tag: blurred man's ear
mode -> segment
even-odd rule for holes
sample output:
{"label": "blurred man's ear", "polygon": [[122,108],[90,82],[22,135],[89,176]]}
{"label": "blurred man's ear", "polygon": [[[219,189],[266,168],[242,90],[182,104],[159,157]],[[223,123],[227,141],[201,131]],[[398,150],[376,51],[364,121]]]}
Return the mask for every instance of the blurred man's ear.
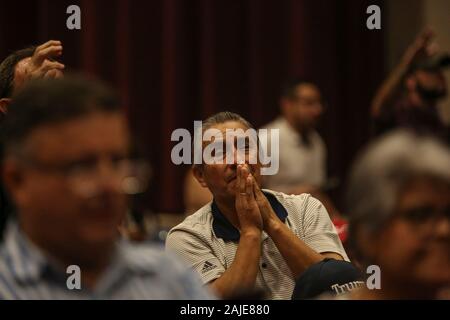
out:
{"label": "blurred man's ear", "polygon": [[202,165],[194,165],[193,168],[193,174],[196,179],[200,184],[201,186],[206,188],[208,187],[204,179],[204,174]]}
{"label": "blurred man's ear", "polygon": [[0,101],[0,113],[6,114],[8,109],[9,104],[11,103],[11,99],[9,98],[1,98]]}
{"label": "blurred man's ear", "polygon": [[3,184],[8,192],[14,203],[22,203],[25,199],[26,195],[23,191],[23,183],[24,181],[22,173],[23,171],[15,160],[10,159],[6,159],[3,164],[1,173],[3,181],[2,179]]}

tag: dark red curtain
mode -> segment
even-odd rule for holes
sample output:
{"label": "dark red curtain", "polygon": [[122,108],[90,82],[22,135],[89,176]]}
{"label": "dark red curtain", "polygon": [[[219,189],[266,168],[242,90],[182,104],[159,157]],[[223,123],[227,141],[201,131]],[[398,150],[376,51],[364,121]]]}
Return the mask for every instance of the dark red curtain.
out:
{"label": "dark red curtain", "polygon": [[[343,179],[356,151],[369,137],[368,109],[370,100],[383,75],[383,30],[370,31],[366,27],[366,8],[371,4],[379,4],[383,13],[383,3],[379,1],[353,0],[160,0],[156,1],[104,0],[0,0],[0,60],[11,50],[53,39],[62,40],[64,45],[63,61],[69,69],[80,70],[93,74],[108,82],[118,90],[128,114],[134,132],[148,153],[155,173],[148,199],[148,206],[156,211],[182,212],[182,181],[186,168],[173,165],[170,158],[171,149],[174,145],[169,138],[175,128],[187,128],[192,131],[194,122],[221,110],[237,111],[258,127],[269,121],[279,113],[277,102],[281,83],[290,76],[302,76],[312,78],[320,85],[328,102],[328,107],[320,129],[328,146],[330,171]],[[73,4],[79,5],[82,11],[82,28],[79,32],[66,29],[66,8]]]}

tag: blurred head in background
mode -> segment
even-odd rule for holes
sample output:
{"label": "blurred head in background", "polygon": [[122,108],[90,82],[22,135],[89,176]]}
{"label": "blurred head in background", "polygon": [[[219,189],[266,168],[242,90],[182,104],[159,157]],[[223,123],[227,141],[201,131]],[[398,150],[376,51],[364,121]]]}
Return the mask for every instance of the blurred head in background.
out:
{"label": "blurred head in background", "polygon": [[14,52],[7,57],[0,65],[0,112],[2,115],[6,113],[17,84],[22,82],[20,73],[16,78],[16,73],[17,65],[22,61],[32,56],[35,49],[35,47],[31,47],[23,49]]}
{"label": "blurred head in background", "polygon": [[435,106],[438,102],[446,97],[447,93],[447,85],[445,76],[443,70],[446,67],[450,66],[450,56],[444,54],[426,58],[413,65],[411,71],[406,78],[405,84],[407,91],[407,96],[414,106],[419,107],[426,107]]}
{"label": "blurred head in background", "polygon": [[450,150],[429,137],[415,135],[407,131],[394,131],[371,145],[359,158],[353,168],[349,183],[348,198],[350,225],[350,240],[355,248],[360,261],[364,266],[377,265],[381,268],[381,290],[372,290],[365,292],[370,298],[434,298],[440,290],[450,284]]}
{"label": "blurred head in background", "polygon": [[32,81],[23,88],[14,98],[8,116],[4,121],[2,131],[5,156],[3,170],[4,183],[17,208],[17,219],[21,228],[34,243],[48,252],[73,261],[80,261],[84,256],[88,262],[95,255],[107,252],[113,245],[118,236],[117,227],[124,217],[126,209],[126,199],[121,184],[129,172],[130,166],[128,159],[129,140],[126,120],[115,97],[109,90],[99,83],[78,77],[71,77],[64,79],[55,79]]}
{"label": "blurred head in background", "polygon": [[54,60],[56,58],[61,56],[63,48],[60,41],[52,40],[38,46],[33,46],[15,51],[2,61],[0,65],[0,116],[6,114],[12,98],[13,94],[22,87],[31,79],[43,77],[48,78],[58,78],[62,76],[62,72],[64,65]]}
{"label": "blurred head in background", "polygon": [[324,110],[323,102],[321,93],[317,85],[309,81],[298,79],[293,79],[284,85],[280,102],[281,110],[282,114],[292,127],[302,134],[308,134],[308,132],[316,128],[319,121]]}

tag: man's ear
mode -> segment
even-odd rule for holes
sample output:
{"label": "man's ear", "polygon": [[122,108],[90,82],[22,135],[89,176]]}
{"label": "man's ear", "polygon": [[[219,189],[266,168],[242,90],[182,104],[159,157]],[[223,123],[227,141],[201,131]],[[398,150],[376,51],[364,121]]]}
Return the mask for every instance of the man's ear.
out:
{"label": "man's ear", "polygon": [[23,192],[23,185],[24,181],[22,173],[23,171],[20,167],[15,160],[5,159],[4,163],[3,163],[1,172],[3,184],[8,192],[14,203],[23,202],[26,196]]}
{"label": "man's ear", "polygon": [[1,98],[0,101],[0,113],[6,114],[8,110],[8,107],[11,102],[11,99],[9,98]]}
{"label": "man's ear", "polygon": [[193,172],[193,174],[196,179],[200,184],[202,187],[206,188],[208,187],[205,181],[204,176],[203,166],[201,165],[194,165],[192,170]]}

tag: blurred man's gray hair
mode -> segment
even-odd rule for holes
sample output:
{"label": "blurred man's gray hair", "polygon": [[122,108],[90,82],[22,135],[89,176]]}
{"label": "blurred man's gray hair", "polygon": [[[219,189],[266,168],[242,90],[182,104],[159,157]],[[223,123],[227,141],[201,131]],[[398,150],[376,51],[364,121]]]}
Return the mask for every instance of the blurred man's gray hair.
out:
{"label": "blurred man's gray hair", "polygon": [[399,193],[408,181],[416,177],[426,177],[439,179],[450,183],[450,151],[448,147],[428,136],[420,136],[405,130],[397,130],[383,136],[370,145],[357,159],[351,171],[347,193],[347,202],[350,225],[361,227],[370,232],[377,231],[393,213]]}

